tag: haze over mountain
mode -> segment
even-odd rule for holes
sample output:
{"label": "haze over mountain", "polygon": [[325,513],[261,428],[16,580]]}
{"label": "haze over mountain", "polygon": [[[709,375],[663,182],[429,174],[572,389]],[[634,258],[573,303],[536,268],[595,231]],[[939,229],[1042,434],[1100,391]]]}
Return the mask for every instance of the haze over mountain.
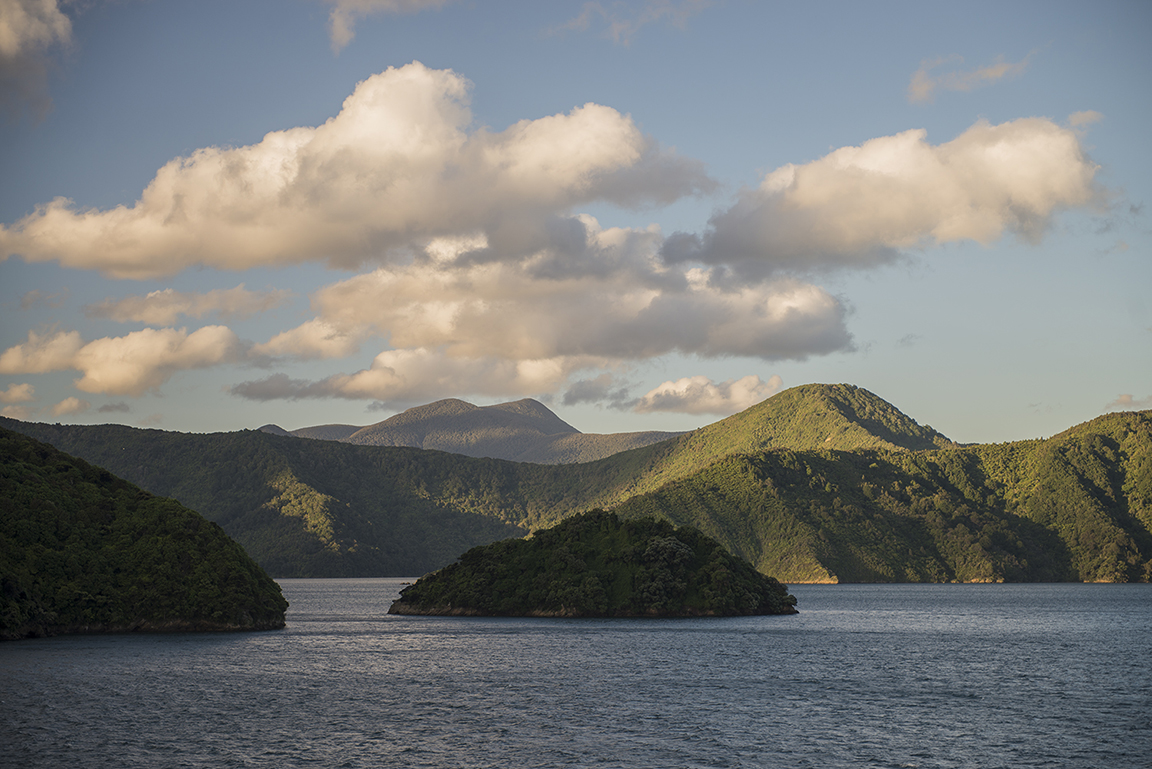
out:
{"label": "haze over mountain", "polygon": [[651,516],[695,527],[781,581],[1148,581],[1152,575],[1152,411],[1105,415],[1046,440],[959,446],[866,390],[848,385],[808,385],[787,390],[739,414],[692,432],[587,463],[541,465],[415,449],[307,440],[255,431],[194,435],[109,425],[87,426],[0,422],[111,470],[156,493],[173,497],[219,523],[267,569],[277,576],[415,576],[443,566],[473,546],[525,534],[596,507],[610,508],[624,519]]}
{"label": "haze over mountain", "polygon": [[485,457],[546,464],[586,462],[665,440],[680,433],[652,431],[614,434],[584,434],[565,422],[540,402],[530,399],[481,407],[456,399],[446,399],[412,408],[381,422],[364,427],[348,425],[323,425],[287,431],[276,425],[265,425],[261,430],[275,434],[377,446],[404,446],[445,451],[475,457]]}

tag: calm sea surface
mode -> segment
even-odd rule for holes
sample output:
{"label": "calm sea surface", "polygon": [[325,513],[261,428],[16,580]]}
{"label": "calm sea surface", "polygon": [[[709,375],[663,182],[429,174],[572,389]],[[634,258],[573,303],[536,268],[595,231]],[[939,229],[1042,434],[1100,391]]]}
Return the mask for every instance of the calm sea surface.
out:
{"label": "calm sea surface", "polygon": [[132,635],[38,639],[0,644],[0,765],[16,767],[791,767],[1096,767],[1152,767],[1152,585],[978,585],[794,586],[801,614],[792,617],[630,621],[387,617],[385,613],[401,580],[281,580],[291,606],[284,631],[249,634]]}

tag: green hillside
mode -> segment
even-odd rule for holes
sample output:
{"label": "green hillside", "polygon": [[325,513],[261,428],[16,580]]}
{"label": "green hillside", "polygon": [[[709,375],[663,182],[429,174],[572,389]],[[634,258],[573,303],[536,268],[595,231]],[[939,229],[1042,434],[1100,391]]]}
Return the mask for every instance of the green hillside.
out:
{"label": "green hillside", "polygon": [[111,632],[135,630],[251,630],[283,627],[286,603],[278,586],[216,525],[174,501],[153,496],[103,470],[22,435],[0,429],[0,639],[82,632]]}
{"label": "green hillside", "polygon": [[888,449],[802,451],[778,450],[726,457],[708,468],[657,490],[628,499],[614,510],[623,517],[661,516],[678,525],[694,525],[752,562],[759,569],[789,582],[960,581],[1149,581],[1152,577],[1152,412],[1106,415],[1047,440],[913,452]]}
{"label": "green hillside", "polygon": [[625,517],[653,516],[696,527],[766,572],[787,582],[842,581],[1148,580],[1152,547],[1152,455],[1148,412],[1106,415],[1050,439],[994,445],[958,446],[866,390],[846,385],[810,385],[785,391],[747,411],[677,438],[579,465],[537,465],[400,447],[378,447],[277,436],[257,431],[195,435],[114,426],[69,426],[0,421],[116,473],[159,495],[170,496],[217,522],[275,576],[414,576],[440,567],[472,547],[554,525],[572,514],[609,507]]}

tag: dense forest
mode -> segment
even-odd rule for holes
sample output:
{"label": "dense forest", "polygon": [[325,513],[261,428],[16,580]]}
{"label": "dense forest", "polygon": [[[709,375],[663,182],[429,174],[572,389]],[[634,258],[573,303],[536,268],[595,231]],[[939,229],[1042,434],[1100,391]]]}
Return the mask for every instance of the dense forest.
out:
{"label": "dense forest", "polygon": [[756,571],[748,562],[734,556],[719,543],[690,527],[675,528],[665,521],[649,518],[622,521],[617,515],[598,510],[575,515],[526,539],[509,539],[471,549],[456,562],[421,579],[404,589],[389,614],[587,617],[647,617],[742,616],[795,613],[795,600],[777,580]]}
{"label": "dense forest", "polygon": [[0,640],[67,633],[180,630],[252,630],[284,627],[286,603],[277,584],[217,525],[172,500],[155,497],[101,469],[19,434],[0,429]]}
{"label": "dense forest", "polygon": [[275,576],[417,576],[441,567],[472,547],[546,528],[576,513],[606,507],[624,519],[650,517],[697,528],[762,571],[785,581],[1149,581],[1152,576],[1152,411],[1108,414],[1045,440],[959,446],[866,390],[848,385],[808,385],[785,391],[737,415],[665,441],[581,464],[541,465],[400,447],[364,446],[249,431],[201,435],[115,426],[46,425],[0,419],[1,423],[110,470],[153,493],[174,498],[219,524]]}

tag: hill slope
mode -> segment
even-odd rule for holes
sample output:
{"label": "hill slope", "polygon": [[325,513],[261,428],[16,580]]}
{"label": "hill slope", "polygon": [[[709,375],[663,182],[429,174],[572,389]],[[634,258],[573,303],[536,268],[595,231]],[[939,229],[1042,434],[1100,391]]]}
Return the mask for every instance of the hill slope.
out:
{"label": "hill slope", "polygon": [[727,456],[712,466],[649,493],[632,497],[614,509],[623,517],[658,515],[678,525],[694,525],[761,569],[788,582],[823,581],[1096,581],[1152,581],[1152,412],[1105,415],[1047,440],[914,452],[886,449],[801,451],[779,450]]}
{"label": "hill slope", "polygon": [[131,630],[248,630],[283,627],[286,604],[277,585],[216,525],[171,500],[154,497],[100,469],[22,435],[0,429],[0,639],[82,632],[111,632]]}
{"label": "hill slope", "polygon": [[104,466],[156,493],[174,497],[219,523],[270,571],[281,576],[417,575],[439,567],[473,546],[547,527],[575,513],[611,506],[624,517],[653,516],[696,527],[763,570],[785,581],[1145,580],[1152,551],[1152,453],[1148,412],[1104,416],[1045,441],[959,447],[865,390],[843,385],[813,385],[787,391],[743,413],[675,439],[579,465],[536,465],[414,449],[302,440],[256,432],[192,435],[114,426],[58,426],[0,421]]}

